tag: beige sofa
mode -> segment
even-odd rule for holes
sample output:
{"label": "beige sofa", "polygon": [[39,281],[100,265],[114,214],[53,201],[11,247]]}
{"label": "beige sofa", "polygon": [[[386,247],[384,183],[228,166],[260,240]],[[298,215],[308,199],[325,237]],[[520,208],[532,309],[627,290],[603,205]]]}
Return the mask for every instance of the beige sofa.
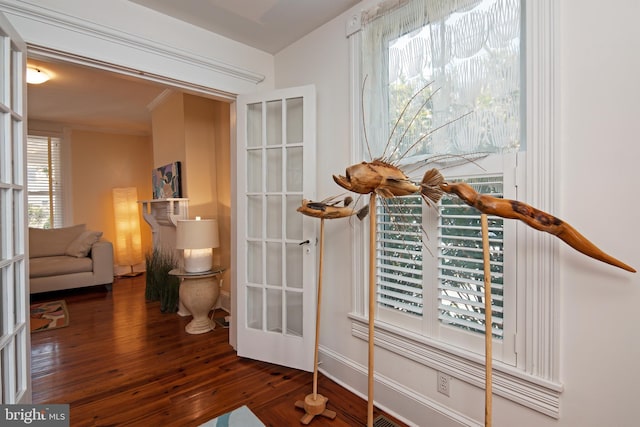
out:
{"label": "beige sofa", "polygon": [[114,277],[113,249],[112,242],[101,240],[102,232],[87,230],[85,223],[69,227],[54,229],[29,228],[29,265],[30,293],[36,293],[106,284],[109,290]]}

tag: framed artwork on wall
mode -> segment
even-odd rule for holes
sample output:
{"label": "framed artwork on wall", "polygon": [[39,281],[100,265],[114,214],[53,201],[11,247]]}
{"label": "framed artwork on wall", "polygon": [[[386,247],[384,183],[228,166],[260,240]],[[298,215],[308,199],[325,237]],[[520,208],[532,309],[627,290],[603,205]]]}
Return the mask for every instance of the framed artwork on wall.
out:
{"label": "framed artwork on wall", "polygon": [[152,180],[153,184],[153,199],[178,198],[182,198],[181,183],[181,173],[180,162],[177,161],[172,163],[162,166],[153,170]]}

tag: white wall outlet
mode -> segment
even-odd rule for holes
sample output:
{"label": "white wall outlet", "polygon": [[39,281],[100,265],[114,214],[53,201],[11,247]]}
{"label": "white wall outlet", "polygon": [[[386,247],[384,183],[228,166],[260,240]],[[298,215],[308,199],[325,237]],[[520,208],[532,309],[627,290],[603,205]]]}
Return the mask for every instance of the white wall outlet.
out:
{"label": "white wall outlet", "polygon": [[450,394],[450,376],[449,376],[442,372],[438,371],[437,376],[437,391],[442,394],[449,396]]}

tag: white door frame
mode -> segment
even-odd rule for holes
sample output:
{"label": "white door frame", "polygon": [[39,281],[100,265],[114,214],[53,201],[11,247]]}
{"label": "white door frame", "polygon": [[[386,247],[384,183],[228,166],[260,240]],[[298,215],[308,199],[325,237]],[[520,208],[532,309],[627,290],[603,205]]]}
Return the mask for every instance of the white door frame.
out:
{"label": "white door frame", "polygon": [[31,403],[30,343],[29,312],[27,205],[26,140],[26,44],[4,15],[0,13],[0,38],[2,45],[0,61],[0,112],[2,119],[0,142],[0,223],[0,235],[4,237],[0,244],[0,298],[2,309],[0,316],[0,404]]}

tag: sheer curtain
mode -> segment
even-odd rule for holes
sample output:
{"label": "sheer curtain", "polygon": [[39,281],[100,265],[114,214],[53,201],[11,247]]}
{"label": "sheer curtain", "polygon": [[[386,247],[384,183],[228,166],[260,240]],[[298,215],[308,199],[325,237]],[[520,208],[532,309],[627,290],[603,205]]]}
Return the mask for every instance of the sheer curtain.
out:
{"label": "sheer curtain", "polygon": [[[427,157],[440,154],[501,153],[520,150],[523,144],[521,136],[520,29],[521,9],[519,0],[396,0],[384,2],[363,13],[361,53],[363,121],[372,156],[397,160],[410,157]],[[417,93],[407,108],[407,103]]]}

